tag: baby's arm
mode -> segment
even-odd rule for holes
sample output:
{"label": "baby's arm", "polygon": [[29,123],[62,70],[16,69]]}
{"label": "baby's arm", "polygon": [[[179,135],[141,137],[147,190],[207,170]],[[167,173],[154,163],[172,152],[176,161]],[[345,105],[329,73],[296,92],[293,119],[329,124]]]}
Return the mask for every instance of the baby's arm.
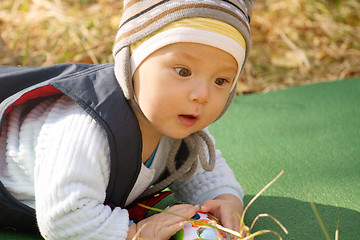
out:
{"label": "baby's arm", "polygon": [[119,208],[112,209],[104,204],[106,189],[109,177],[109,151],[105,133],[98,124],[75,103],[66,97],[61,97],[49,112],[45,122],[41,127],[36,148],[35,176],[35,192],[37,220],[42,235],[47,239],[126,239],[128,230],[129,219],[127,210]]}

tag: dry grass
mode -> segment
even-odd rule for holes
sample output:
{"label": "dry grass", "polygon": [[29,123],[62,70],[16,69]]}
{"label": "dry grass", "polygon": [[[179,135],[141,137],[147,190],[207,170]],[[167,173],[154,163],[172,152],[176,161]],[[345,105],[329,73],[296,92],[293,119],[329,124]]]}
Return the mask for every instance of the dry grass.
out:
{"label": "dry grass", "polygon": [[321,0],[317,1],[307,0],[258,0],[254,10],[253,23],[253,46],[251,56],[242,80],[248,91],[268,91],[289,86],[323,81],[327,81],[352,77],[360,75],[360,19],[357,12],[360,8],[360,2],[356,0]]}
{"label": "dry grass", "polygon": [[[317,1],[307,0],[257,0],[252,21],[253,45],[251,55],[241,79],[241,87],[246,92],[268,91],[295,85],[346,78],[360,75],[360,22],[357,11],[360,7],[360,2],[356,0],[321,0]],[[122,0],[0,0],[0,64],[38,66],[69,62],[104,63],[113,61],[111,51],[121,12]]]}

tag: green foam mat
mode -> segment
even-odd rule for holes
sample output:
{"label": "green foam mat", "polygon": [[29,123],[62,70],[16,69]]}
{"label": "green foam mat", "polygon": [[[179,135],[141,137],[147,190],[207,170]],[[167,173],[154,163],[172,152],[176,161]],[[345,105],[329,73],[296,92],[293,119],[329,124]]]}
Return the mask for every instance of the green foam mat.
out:
{"label": "green foam mat", "polygon": [[[289,232],[288,236],[281,234],[286,239],[325,239],[319,224],[312,210],[309,202],[314,201],[330,235],[334,236],[339,215],[341,212],[339,239],[353,240],[360,239],[360,79],[349,79],[340,81],[322,83],[292,88],[263,94],[257,94],[237,97],[227,114],[210,128],[216,139],[216,146],[221,149],[245,191],[245,204],[283,169],[285,173],[250,207],[245,219],[248,224],[260,213],[266,213],[270,214],[282,222]],[[262,219],[256,226],[254,230],[271,229],[282,232],[270,219]],[[268,235],[256,239],[278,239]]]}
{"label": "green foam mat", "polygon": [[[360,79],[349,79],[339,81],[322,83],[290,88],[263,94],[255,94],[236,97],[231,107],[224,117],[211,126],[210,130],[216,139],[216,145],[223,153],[245,191],[245,204],[283,169],[285,173],[251,205],[245,217],[248,226],[258,213],[267,213],[278,219],[288,230],[289,234],[285,235],[277,225],[269,218],[261,218],[256,224],[253,230],[270,229],[279,232],[284,239],[295,240],[326,239],[310,205],[311,199],[315,204],[333,240],[339,215],[341,212],[339,240],[360,240]],[[5,232],[0,233],[0,239],[42,239],[37,236]],[[171,195],[158,204],[158,208],[165,207],[175,201]],[[278,239],[275,235],[266,234],[255,239]]]}

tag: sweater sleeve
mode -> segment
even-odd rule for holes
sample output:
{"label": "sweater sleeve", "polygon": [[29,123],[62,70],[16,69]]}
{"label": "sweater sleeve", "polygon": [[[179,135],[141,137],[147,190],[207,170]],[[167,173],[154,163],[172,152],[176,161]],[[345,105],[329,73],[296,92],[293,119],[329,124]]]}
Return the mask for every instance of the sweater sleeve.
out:
{"label": "sweater sleeve", "polygon": [[[215,167],[213,171],[207,172],[203,170],[200,163],[197,170],[194,175],[187,179],[175,181],[170,187],[174,194],[177,200],[186,202],[192,204],[200,204],[209,199],[213,199],[217,196],[224,194],[232,194],[238,197],[243,202],[244,193],[240,185],[236,179],[231,169],[226,162],[226,161],[222,156],[220,150],[216,149],[216,163]],[[206,128],[205,131],[210,136],[213,141],[215,146],[215,141]],[[204,144],[205,150],[207,146]]]}
{"label": "sweater sleeve", "polygon": [[88,114],[75,103],[64,95],[50,108],[39,133],[36,148],[34,177],[35,191],[35,205],[38,224],[43,237],[47,239],[126,239],[129,221],[127,210],[118,208],[112,209],[104,204],[105,196],[109,178],[109,146],[104,131]]}

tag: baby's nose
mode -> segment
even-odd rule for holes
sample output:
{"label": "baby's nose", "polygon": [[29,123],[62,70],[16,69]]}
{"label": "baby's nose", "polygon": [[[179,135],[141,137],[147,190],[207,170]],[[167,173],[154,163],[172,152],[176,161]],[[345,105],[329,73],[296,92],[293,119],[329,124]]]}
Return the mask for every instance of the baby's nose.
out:
{"label": "baby's nose", "polygon": [[191,91],[189,96],[190,100],[190,101],[195,102],[202,104],[206,104],[208,102],[209,96],[209,83],[205,81],[198,81],[196,85],[195,83],[194,86]]}

